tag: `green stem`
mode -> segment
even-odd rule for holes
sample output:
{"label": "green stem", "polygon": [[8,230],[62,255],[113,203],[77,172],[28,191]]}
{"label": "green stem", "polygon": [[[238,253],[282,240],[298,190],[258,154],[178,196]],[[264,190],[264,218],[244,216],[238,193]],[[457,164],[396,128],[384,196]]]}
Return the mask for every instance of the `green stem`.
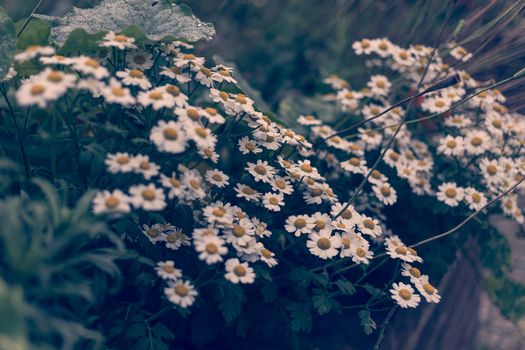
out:
{"label": "green stem", "polygon": [[39,9],[42,4],[43,4],[44,0],[40,0],[37,4],[33,9],[30,14],[26,19],[24,23],[20,29],[17,34],[17,38],[20,37],[23,32],[31,20],[36,11]]}

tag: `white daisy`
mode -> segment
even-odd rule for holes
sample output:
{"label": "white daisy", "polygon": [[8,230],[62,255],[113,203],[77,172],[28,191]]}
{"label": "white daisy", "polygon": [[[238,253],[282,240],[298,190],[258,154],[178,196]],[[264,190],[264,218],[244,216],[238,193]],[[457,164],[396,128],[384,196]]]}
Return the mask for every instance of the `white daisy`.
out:
{"label": "white daisy", "polygon": [[207,170],[205,176],[206,180],[211,184],[217,187],[222,188],[228,185],[229,185],[229,176],[228,176],[223,172],[217,169],[212,169],[214,170]]}
{"label": "white daisy", "polygon": [[309,216],[305,215],[293,215],[286,218],[285,230],[290,233],[293,233],[296,237],[300,237],[303,234],[310,234],[315,226],[315,224]]}
{"label": "white daisy", "polygon": [[159,173],[160,166],[159,165],[152,162],[150,162],[149,156],[145,155],[138,155],[135,157],[135,161],[137,165],[134,169],[135,172],[141,174],[144,178],[148,180],[158,175]]}
{"label": "white daisy", "polygon": [[247,162],[247,166],[245,169],[253,176],[255,181],[257,182],[261,181],[269,184],[275,175],[275,168],[269,165],[267,161],[257,160],[257,163]]}
{"label": "white daisy", "polygon": [[438,188],[438,192],[436,194],[438,200],[443,202],[449,206],[454,207],[458,206],[460,202],[464,197],[464,189],[451,182],[441,184]]}
{"label": "white daisy", "polygon": [[241,283],[246,284],[250,284],[254,282],[255,278],[255,274],[252,268],[246,262],[242,263],[236,258],[231,258],[226,261],[225,266],[226,271],[225,278],[229,281],[235,284]]}
{"label": "white daisy", "polygon": [[157,147],[161,152],[176,153],[174,154],[183,152],[186,148],[187,144],[187,137],[185,133],[180,124],[172,120],[167,122],[162,120],[161,119],[156,126],[152,128],[150,135],[150,139]]}
{"label": "white daisy", "polygon": [[148,91],[142,91],[138,93],[137,100],[138,102],[145,107],[151,106],[154,110],[158,110],[162,108],[172,108],[176,105],[175,98],[171,94],[167,92],[165,88],[161,87],[158,87]]}
{"label": "white daisy", "polygon": [[126,56],[126,60],[128,64],[128,66],[134,69],[147,70],[152,68],[154,62],[152,56],[150,53],[139,51],[132,51]]}
{"label": "white daisy", "polygon": [[151,83],[141,70],[137,69],[127,69],[124,71],[120,71],[116,72],[116,76],[120,78],[124,85],[131,86],[138,86],[140,89],[145,90],[149,89],[152,85]]}
{"label": "white daisy", "polygon": [[342,246],[341,236],[337,234],[332,235],[331,233],[324,231],[326,232],[314,232],[310,233],[308,237],[307,246],[312,254],[317,256],[322,259],[328,259],[338,255],[339,251],[337,250]]}
{"label": "white daisy", "polygon": [[54,54],[55,53],[55,49],[53,47],[49,46],[29,46],[23,51],[19,53],[18,53],[14,56],[14,60],[18,63],[21,63],[29,60],[34,58],[38,56],[50,56]]}
{"label": "white daisy", "polygon": [[383,204],[387,205],[391,205],[397,202],[397,192],[392,187],[392,186],[387,183],[382,183],[384,184],[376,185],[372,186],[372,190],[373,190],[376,196]]}
{"label": "white daisy", "polygon": [[397,302],[397,304],[403,308],[409,308],[407,307],[413,308],[417,307],[421,299],[419,295],[415,294],[414,289],[410,285],[400,282],[398,283],[393,283],[390,291],[392,295],[391,297]]}
{"label": "white daisy", "polygon": [[205,235],[199,239],[194,242],[196,251],[199,253],[199,259],[205,261],[209,265],[224,261],[222,256],[228,254],[228,248],[224,246],[224,240],[214,235]]}
{"label": "white daisy", "polygon": [[418,279],[416,280],[415,285],[420,294],[424,297],[427,302],[432,303],[437,303],[441,300],[441,296],[438,294],[438,290],[433,285],[429,283],[429,279],[428,276],[424,275]]}
{"label": "white daisy", "polygon": [[130,156],[130,154],[126,152],[126,153],[119,152],[112,154],[108,154],[105,160],[105,162],[108,171],[114,174],[120,172],[125,173],[134,171],[137,165],[136,159]]}
{"label": "white daisy", "polygon": [[96,60],[90,57],[86,56],[81,56],[74,59],[72,68],[76,70],[83,74],[92,76],[100,80],[104,78],[109,76],[109,71],[104,67]]}
{"label": "white daisy", "polygon": [[366,234],[376,238],[380,236],[383,232],[378,220],[377,219],[373,219],[363,215],[362,217],[361,215],[361,220],[357,223],[358,225],[359,230],[364,234]]}
{"label": "white daisy", "polygon": [[168,260],[166,261],[161,261],[157,262],[157,266],[155,267],[156,273],[157,271],[158,276],[165,280],[177,280],[182,277],[182,270],[178,269],[174,267],[174,261]]}
{"label": "white daisy", "polygon": [[112,30],[103,37],[103,41],[98,44],[102,47],[114,47],[120,50],[130,49],[134,49],[138,48],[134,45],[135,39],[122,34],[115,34]]}
{"label": "white daisy", "polygon": [[465,187],[465,194],[464,198],[468,205],[469,209],[477,211],[484,207],[487,203],[488,202],[486,196],[482,193],[471,187],[467,187],[466,189]]}
{"label": "white daisy", "polygon": [[403,262],[402,264],[402,268],[401,272],[402,276],[409,277],[412,283],[416,283],[422,275],[421,271],[418,268],[414,267],[407,263]]}
{"label": "white daisy", "polygon": [[179,281],[170,281],[168,285],[164,290],[164,292],[169,301],[183,308],[186,308],[194,303],[195,299],[198,294],[193,285],[188,281],[177,280]]}
{"label": "white daisy", "polygon": [[253,201],[256,202],[260,197],[261,196],[259,192],[255,190],[251,187],[247,185],[238,183],[234,189],[237,194],[236,196],[240,198],[243,198],[249,201]]}
{"label": "white daisy", "polygon": [[250,138],[246,136],[245,136],[238,140],[239,150],[245,155],[251,153],[256,154],[261,153],[263,150],[257,146],[257,145],[256,141],[248,139]]}
{"label": "white daisy", "polygon": [[491,149],[492,145],[491,139],[487,132],[480,130],[472,130],[467,132],[465,136],[465,141],[464,143],[467,154],[475,155],[479,155]]}
{"label": "white daisy", "polygon": [[131,94],[130,90],[128,88],[124,88],[118,80],[111,78],[109,84],[109,85],[101,87],[101,93],[107,103],[114,103],[119,104],[123,106],[132,106],[135,102],[135,98]]}
{"label": "white daisy", "polygon": [[118,213],[126,213],[130,212],[129,197],[124,194],[123,192],[117,189],[118,190],[111,191],[105,190],[98,193],[93,200],[93,214]]}
{"label": "white daisy", "polygon": [[163,190],[156,188],[154,184],[147,185],[141,185],[131,186],[129,190],[131,197],[130,201],[135,208],[141,208],[147,211],[155,211],[162,210],[166,207],[165,196]]}
{"label": "white daisy", "polygon": [[273,211],[277,212],[281,210],[281,207],[285,205],[284,201],[284,197],[282,193],[274,193],[268,192],[263,195],[263,203],[264,207],[272,211]]}
{"label": "white daisy", "polygon": [[455,136],[448,135],[439,140],[439,145],[437,149],[438,152],[443,154],[447,156],[462,156],[465,150],[464,145],[464,139],[460,136]]}

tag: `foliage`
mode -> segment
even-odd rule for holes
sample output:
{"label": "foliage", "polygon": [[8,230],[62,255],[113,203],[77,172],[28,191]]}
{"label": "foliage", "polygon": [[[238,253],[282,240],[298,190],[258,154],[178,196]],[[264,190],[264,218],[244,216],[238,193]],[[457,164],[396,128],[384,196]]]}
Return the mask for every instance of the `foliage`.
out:
{"label": "foliage", "polygon": [[4,79],[8,72],[8,71],[12,64],[13,59],[16,49],[16,36],[14,24],[3,8],[0,8],[0,35],[2,39],[0,43],[0,80]]}

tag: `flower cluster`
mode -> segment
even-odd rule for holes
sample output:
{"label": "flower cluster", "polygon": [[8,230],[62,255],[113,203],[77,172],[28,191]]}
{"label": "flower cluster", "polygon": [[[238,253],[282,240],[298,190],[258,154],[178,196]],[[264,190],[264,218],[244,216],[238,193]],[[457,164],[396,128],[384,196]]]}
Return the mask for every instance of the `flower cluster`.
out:
{"label": "flower cluster", "polygon": [[[361,89],[354,89],[342,78],[331,76],[324,81],[335,91],[324,98],[337,104],[342,114],[337,127],[328,125],[321,116],[302,115],[297,118],[298,129],[304,130],[304,136],[258,108],[256,103],[237,86],[232,69],[223,65],[207,65],[208,61],[191,53],[192,45],[180,41],[148,44],[148,51],[129,36],[109,32],[99,44],[102,50],[110,49],[102,59],[85,56],[69,57],[57,55],[52,47],[32,47],[17,55],[17,62],[36,60],[45,68],[21,83],[15,97],[20,106],[50,107],[70,92],[77,96],[88,96],[121,128],[133,135],[126,141],[131,147],[116,149],[104,156],[108,180],[93,200],[93,212],[118,219],[129,216],[151,246],[162,247],[173,260],[157,261],[156,272],[166,285],[164,292],[167,299],[182,308],[187,308],[197,300],[199,286],[206,284],[201,278],[181,269],[175,251],[184,249],[232,284],[251,284],[257,279],[257,269],[272,269],[285,257],[288,247],[301,247],[303,253],[313,255],[317,265],[331,259],[333,266],[350,260],[354,264],[368,265],[382,248],[390,259],[403,261],[402,275],[407,277],[427,302],[439,302],[438,292],[412,263],[420,263],[424,260],[389,229],[385,210],[407,196],[402,190],[405,185],[416,196],[428,196],[451,207],[460,207],[468,212],[482,210],[491,199],[509,188],[525,175],[525,158],[520,154],[525,138],[525,119],[504,106],[505,97],[495,88],[472,95],[484,84],[446,63],[449,57],[463,62],[470,58],[465,49],[452,45],[442,58],[440,52],[419,44],[403,50],[386,39],[360,40],[352,45],[357,55],[375,55],[382,61],[381,68]],[[401,307],[415,307],[421,299],[412,286],[401,282],[392,284],[392,297]],[[523,223],[515,194],[503,201],[502,211]],[[454,85],[433,89],[436,81],[457,74],[462,80]],[[405,94],[416,94],[423,90],[428,92],[403,105],[388,109]],[[357,124],[354,135],[339,132],[350,129]]]}

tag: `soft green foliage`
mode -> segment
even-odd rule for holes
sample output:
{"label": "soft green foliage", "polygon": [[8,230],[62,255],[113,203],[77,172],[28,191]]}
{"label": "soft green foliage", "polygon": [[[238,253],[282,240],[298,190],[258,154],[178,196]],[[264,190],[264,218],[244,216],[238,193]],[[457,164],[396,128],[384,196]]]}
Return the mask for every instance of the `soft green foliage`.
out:
{"label": "soft green foliage", "polygon": [[39,15],[38,18],[51,21],[51,40],[62,46],[71,33],[80,27],[90,34],[95,34],[101,31],[116,31],[120,32],[132,25],[137,25],[152,40],[160,40],[168,36],[190,41],[209,40],[216,33],[212,24],[204,23],[195,17],[188,6],[178,6],[165,1],[157,2],[140,0],[104,0],[94,8],[82,9],[74,7],[70,12],[63,17],[54,17]]}
{"label": "soft green foliage", "polygon": [[0,7],[0,73],[0,82],[5,77],[9,69],[12,65],[13,58],[16,50],[16,35],[14,23],[11,19],[7,14],[4,9]]}
{"label": "soft green foliage", "polygon": [[10,344],[9,349],[45,349],[50,348],[71,349],[89,345],[91,349],[101,346],[104,338],[94,327],[94,319],[88,315],[100,306],[109,290],[114,290],[118,285],[121,276],[115,260],[125,257],[124,248],[119,238],[109,231],[104,223],[94,220],[89,213],[92,194],[88,193],[79,199],[74,207],[67,206],[65,201],[49,183],[35,178],[31,198],[25,193],[19,196],[8,195],[4,190],[0,206],[0,240],[2,279],[0,283],[0,329],[3,345]]}

